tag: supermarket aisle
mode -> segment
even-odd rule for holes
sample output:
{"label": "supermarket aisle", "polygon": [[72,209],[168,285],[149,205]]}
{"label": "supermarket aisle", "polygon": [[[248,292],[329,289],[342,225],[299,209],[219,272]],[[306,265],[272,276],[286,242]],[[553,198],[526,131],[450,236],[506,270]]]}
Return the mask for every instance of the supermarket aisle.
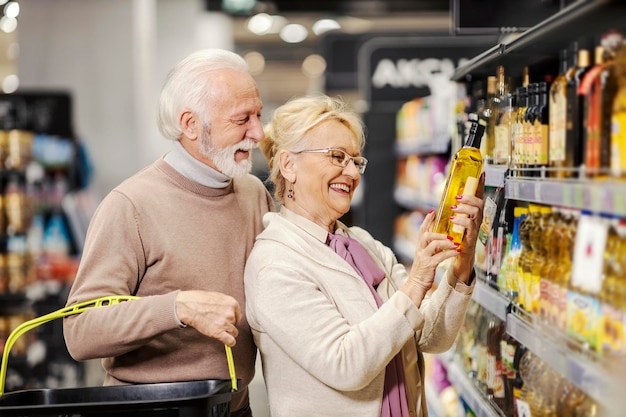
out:
{"label": "supermarket aisle", "polygon": [[256,370],[255,376],[249,387],[250,399],[254,417],[270,417],[269,411],[268,402],[265,384],[263,379],[260,355],[257,355]]}

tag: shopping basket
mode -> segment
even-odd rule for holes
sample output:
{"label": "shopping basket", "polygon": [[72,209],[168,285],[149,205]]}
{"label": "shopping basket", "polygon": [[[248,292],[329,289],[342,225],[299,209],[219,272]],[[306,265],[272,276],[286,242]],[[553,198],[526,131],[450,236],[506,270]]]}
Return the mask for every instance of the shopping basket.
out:
{"label": "shopping basket", "polygon": [[237,390],[237,382],[231,350],[229,346],[225,346],[230,376],[230,379],[141,384],[118,386],[106,386],[79,388],[41,389],[32,389],[4,393],[4,388],[10,348],[21,335],[38,326],[52,320],[83,312],[90,308],[103,307],[138,298],[133,296],[108,296],[66,307],[48,314],[23,323],[11,332],[5,344],[0,371],[0,417],[59,417],[63,416],[82,417],[101,417],[118,416],[127,417],[229,417],[232,392]]}

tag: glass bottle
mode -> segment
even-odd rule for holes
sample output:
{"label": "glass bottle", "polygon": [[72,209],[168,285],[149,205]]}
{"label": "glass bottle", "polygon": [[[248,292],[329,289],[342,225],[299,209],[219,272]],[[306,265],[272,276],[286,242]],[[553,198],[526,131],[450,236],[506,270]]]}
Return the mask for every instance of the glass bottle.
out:
{"label": "glass bottle", "polygon": [[550,172],[550,176],[560,178],[565,177],[566,173],[560,170],[565,166],[566,144],[565,137],[567,89],[568,53],[567,49],[562,49],[560,55],[560,71],[551,85],[549,93],[549,161],[550,165],[554,170]]}
{"label": "glass bottle", "polygon": [[[534,168],[533,163],[533,150],[536,140],[533,127],[535,118],[536,109],[538,105],[538,87],[536,83],[528,84],[527,91],[527,106],[523,114],[522,131],[522,166],[525,168]],[[525,176],[533,176],[537,173],[533,170],[525,170]]]}
{"label": "glass bottle", "polygon": [[626,176],[626,47],[623,43],[616,56],[616,63],[618,70],[618,90],[615,97],[612,110],[611,151],[611,171],[614,176],[621,177]]}
{"label": "glass bottle", "polygon": [[495,121],[499,107],[499,99],[496,93],[496,88],[497,80],[496,76],[488,76],[487,81],[487,85],[486,106],[482,116],[486,120],[487,124],[484,135],[484,139],[480,149],[484,159],[487,163],[491,163],[493,154],[495,139]]}
{"label": "glass bottle", "polygon": [[512,157],[512,140],[513,136],[512,131],[515,117],[517,110],[516,96],[512,94],[508,93],[501,102],[501,109],[499,117],[496,124],[495,133],[494,164],[505,165],[509,165]]}
{"label": "glass bottle", "polygon": [[456,214],[449,208],[457,203],[456,197],[460,195],[474,195],[476,191],[483,166],[483,160],[480,151],[480,145],[486,123],[475,114],[470,114],[470,129],[464,146],[456,152],[451,161],[447,178],[434,221],[433,232],[442,233],[452,237],[452,241],[462,246],[465,228],[450,222],[450,217]]}
{"label": "glass bottle", "polygon": [[522,172],[518,170],[522,167],[523,136],[522,138],[523,130],[523,115],[527,106],[527,87],[518,87],[516,91],[517,103],[517,107],[511,126],[511,167],[513,168],[512,173],[513,176],[522,176]]}
{"label": "glass bottle", "polygon": [[567,74],[567,102],[566,125],[566,168],[570,168],[570,177],[576,177],[575,169],[579,168],[582,162],[582,125],[581,121],[582,115],[582,110],[581,97],[579,94],[579,88],[581,80],[590,67],[590,55],[588,49],[581,49],[576,52],[575,58]]}

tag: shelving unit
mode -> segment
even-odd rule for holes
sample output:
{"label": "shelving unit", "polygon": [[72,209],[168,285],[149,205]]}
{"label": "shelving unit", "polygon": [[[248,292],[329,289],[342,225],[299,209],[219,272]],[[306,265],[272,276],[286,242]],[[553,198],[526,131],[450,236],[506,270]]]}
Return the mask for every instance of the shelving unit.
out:
{"label": "shelving unit", "polygon": [[567,46],[571,41],[581,37],[587,38],[600,35],[610,29],[617,29],[625,27],[626,2],[619,0],[580,0],[573,3],[554,15],[507,42],[500,43],[471,59],[455,70],[453,80],[462,81],[468,78],[485,78],[496,73],[497,65],[504,65],[511,76],[520,76],[524,66],[536,67],[545,74],[545,68],[556,68],[559,50]]}
{"label": "shelving unit", "polygon": [[477,417],[503,417],[492,405],[490,401],[482,395],[465,372],[462,366],[452,351],[447,352],[437,356],[446,369],[448,378],[460,395],[473,411]]}
{"label": "shelving unit", "polygon": [[[558,73],[559,51],[569,46],[572,40],[584,44],[597,41],[601,35],[611,30],[626,31],[626,0],[580,0],[572,3],[556,14],[517,36],[495,44],[457,68],[452,78],[456,82],[470,82],[474,80],[486,80],[487,76],[496,74],[497,66],[504,66],[508,75],[514,78],[521,77],[523,69],[528,65],[532,79]],[[559,329],[552,328],[520,310],[506,297],[482,281],[478,281],[473,294],[473,299],[506,323],[506,332],[570,382],[596,401],[611,416],[621,416],[626,408],[626,399],[623,392],[626,381],[626,360],[620,362],[600,356],[566,335]],[[594,213],[626,218],[626,181],[604,178],[559,179],[551,178],[547,170],[534,177],[523,177],[511,172],[506,165],[485,165],[485,186],[490,187],[504,187],[504,198],[524,203],[533,203],[587,211]],[[464,371],[457,356],[451,351],[438,356],[447,368],[450,380],[478,416],[499,416],[498,410],[474,385],[473,381]],[[423,204],[405,199],[399,202],[406,206]],[[404,257],[411,254],[405,250]],[[403,248],[409,247],[404,241]]]}

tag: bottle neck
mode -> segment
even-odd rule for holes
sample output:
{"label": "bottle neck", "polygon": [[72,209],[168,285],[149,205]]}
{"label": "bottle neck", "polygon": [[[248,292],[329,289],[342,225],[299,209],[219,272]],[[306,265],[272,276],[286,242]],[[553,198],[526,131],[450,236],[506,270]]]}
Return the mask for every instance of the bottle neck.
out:
{"label": "bottle neck", "polygon": [[486,123],[482,118],[477,121],[472,120],[468,135],[464,147],[470,147],[480,149],[482,137],[485,131]]}

